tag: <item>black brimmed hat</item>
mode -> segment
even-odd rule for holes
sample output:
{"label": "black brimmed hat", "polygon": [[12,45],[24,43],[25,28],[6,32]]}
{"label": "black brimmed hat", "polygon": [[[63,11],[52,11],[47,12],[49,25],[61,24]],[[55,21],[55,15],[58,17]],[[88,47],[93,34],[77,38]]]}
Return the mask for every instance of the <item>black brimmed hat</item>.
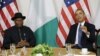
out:
{"label": "black brimmed hat", "polygon": [[23,13],[17,12],[19,13],[15,13],[14,17],[11,18],[13,21],[18,18],[22,18],[24,20],[26,17],[21,14]]}

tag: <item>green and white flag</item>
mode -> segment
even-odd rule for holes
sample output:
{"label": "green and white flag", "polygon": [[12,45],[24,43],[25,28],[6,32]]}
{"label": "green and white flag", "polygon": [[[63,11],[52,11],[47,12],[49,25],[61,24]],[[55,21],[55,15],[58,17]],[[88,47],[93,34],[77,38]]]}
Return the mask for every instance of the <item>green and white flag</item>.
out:
{"label": "green and white flag", "polygon": [[[98,7],[97,8],[96,15],[94,19],[94,23],[97,30],[99,30],[100,28],[100,0],[96,0],[98,1],[98,6],[97,4]],[[97,38],[97,45],[99,45],[100,47],[100,31]]]}
{"label": "green and white flag", "polygon": [[29,14],[25,22],[25,25],[29,26],[29,28],[30,26],[32,30],[33,30],[36,37],[37,44],[43,44],[44,43],[49,45],[53,47],[57,47],[56,39],[56,35],[58,27],[58,23],[55,7],[53,1],[54,0],[31,0],[30,3]]}

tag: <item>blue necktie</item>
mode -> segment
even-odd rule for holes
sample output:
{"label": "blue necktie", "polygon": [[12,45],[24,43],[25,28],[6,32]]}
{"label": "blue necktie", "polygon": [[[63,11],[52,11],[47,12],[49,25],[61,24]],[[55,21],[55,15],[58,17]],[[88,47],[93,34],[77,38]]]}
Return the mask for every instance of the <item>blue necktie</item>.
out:
{"label": "blue necktie", "polygon": [[78,45],[81,49],[82,46],[81,43],[82,31],[80,27],[81,27],[81,23],[79,26],[78,33]]}

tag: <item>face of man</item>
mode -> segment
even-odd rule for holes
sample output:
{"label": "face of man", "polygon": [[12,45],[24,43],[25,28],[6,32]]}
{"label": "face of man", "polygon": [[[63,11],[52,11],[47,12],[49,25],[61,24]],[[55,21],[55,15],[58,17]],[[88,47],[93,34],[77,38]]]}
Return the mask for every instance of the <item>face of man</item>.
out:
{"label": "face of man", "polygon": [[83,11],[82,10],[78,10],[75,12],[76,18],[76,20],[79,22],[83,22],[85,19],[85,15]]}
{"label": "face of man", "polygon": [[18,18],[14,20],[15,25],[18,27],[24,26],[23,25],[23,19],[22,18]]}

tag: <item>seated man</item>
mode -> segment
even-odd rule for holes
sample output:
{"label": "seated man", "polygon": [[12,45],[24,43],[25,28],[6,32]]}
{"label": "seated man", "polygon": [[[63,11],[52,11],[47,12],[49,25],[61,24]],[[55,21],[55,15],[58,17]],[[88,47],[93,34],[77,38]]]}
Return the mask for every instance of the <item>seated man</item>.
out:
{"label": "seated man", "polygon": [[89,23],[85,21],[85,14],[83,10],[81,9],[77,9],[75,13],[76,19],[76,20],[79,22],[71,26],[69,34],[66,40],[66,43],[71,43],[73,48],[87,48],[92,51],[93,49],[94,51],[93,44],[95,41],[95,26],[94,25]]}
{"label": "seated man", "polygon": [[7,48],[5,49],[10,48],[10,44],[15,44],[17,48],[18,47],[21,47],[26,46],[27,47],[31,47],[35,46],[36,42],[36,40],[32,31],[30,28],[23,25],[23,21],[25,18],[25,16],[24,16],[19,12],[15,14],[13,18],[12,16],[12,20],[14,21],[15,25],[6,30],[4,36],[3,48]]}

